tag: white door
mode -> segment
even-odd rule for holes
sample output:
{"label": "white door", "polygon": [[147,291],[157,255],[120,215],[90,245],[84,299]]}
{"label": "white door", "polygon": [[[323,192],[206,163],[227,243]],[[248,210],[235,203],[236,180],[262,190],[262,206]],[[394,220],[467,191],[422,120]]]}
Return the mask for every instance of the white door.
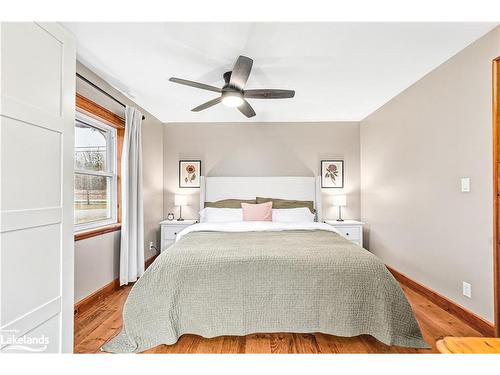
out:
{"label": "white door", "polygon": [[0,271],[0,349],[2,353],[17,352],[73,352],[73,162],[75,99],[75,43],[73,37],[57,23],[2,23],[0,28],[1,36],[1,91],[0,114],[1,161]]}

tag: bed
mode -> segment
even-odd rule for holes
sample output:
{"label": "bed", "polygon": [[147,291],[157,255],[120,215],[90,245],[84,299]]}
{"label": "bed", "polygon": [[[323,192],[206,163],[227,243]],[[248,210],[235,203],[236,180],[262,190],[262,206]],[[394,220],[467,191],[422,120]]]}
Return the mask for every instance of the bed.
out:
{"label": "bed", "polygon": [[371,335],[385,344],[419,348],[428,348],[409,304],[399,285],[379,259],[369,252],[341,237],[333,227],[321,222],[321,192],[316,177],[261,177],[233,178],[203,178],[199,204],[203,207],[205,202],[229,198],[247,199],[258,195],[286,199],[311,200],[315,202],[317,221],[292,223],[270,222],[233,222],[219,223],[205,222],[190,226],[178,234],[176,243],[160,255],[133,287],[124,306],[122,331],[101,349],[114,353],[140,352],[161,344],[174,344],[182,334],[195,334],[205,337],[228,335],[243,335],[259,332],[288,332],[305,333],[316,332],[349,337],[365,334]]}

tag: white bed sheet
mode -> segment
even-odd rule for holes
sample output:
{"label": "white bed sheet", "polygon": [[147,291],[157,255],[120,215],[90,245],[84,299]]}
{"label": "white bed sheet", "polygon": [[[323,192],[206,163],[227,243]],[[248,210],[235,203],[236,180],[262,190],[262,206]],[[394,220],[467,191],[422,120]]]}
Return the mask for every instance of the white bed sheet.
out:
{"label": "white bed sheet", "polygon": [[339,233],[334,227],[328,224],[315,222],[293,223],[288,223],[264,221],[249,221],[245,222],[212,223],[199,223],[189,226],[177,234],[176,241],[191,232],[206,231],[233,232],[244,232],[267,231],[307,230],[322,230]]}

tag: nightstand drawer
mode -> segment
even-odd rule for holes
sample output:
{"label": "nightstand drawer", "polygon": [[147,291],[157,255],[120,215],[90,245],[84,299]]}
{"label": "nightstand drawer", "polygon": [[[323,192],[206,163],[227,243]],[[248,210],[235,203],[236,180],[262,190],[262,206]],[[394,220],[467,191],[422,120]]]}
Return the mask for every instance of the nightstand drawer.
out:
{"label": "nightstand drawer", "polygon": [[164,250],[166,249],[175,243],[175,240],[171,240],[163,239],[162,242],[162,247],[160,247]]}
{"label": "nightstand drawer", "polygon": [[185,227],[186,226],[177,226],[169,225],[171,226],[166,226],[162,228],[162,232],[163,240],[175,240],[177,234],[182,231]]}
{"label": "nightstand drawer", "polygon": [[180,232],[191,225],[195,224],[198,221],[194,220],[188,220],[178,221],[166,220],[161,222],[160,221],[161,231],[161,250],[162,252],[173,244],[175,243],[176,237]]}
{"label": "nightstand drawer", "polygon": [[347,226],[343,226],[341,227],[336,227],[336,228],[341,235],[345,238],[349,240],[360,240],[361,236],[361,228],[358,226],[353,226],[351,227]]}

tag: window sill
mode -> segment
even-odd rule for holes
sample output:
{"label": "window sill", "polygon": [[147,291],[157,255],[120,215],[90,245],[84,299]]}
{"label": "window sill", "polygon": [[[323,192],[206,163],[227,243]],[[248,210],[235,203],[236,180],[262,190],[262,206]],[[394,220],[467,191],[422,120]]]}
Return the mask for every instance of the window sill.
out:
{"label": "window sill", "polygon": [[75,233],[74,234],[74,241],[77,241],[97,236],[112,232],[117,231],[121,229],[121,223],[116,223],[112,224],[79,232]]}

